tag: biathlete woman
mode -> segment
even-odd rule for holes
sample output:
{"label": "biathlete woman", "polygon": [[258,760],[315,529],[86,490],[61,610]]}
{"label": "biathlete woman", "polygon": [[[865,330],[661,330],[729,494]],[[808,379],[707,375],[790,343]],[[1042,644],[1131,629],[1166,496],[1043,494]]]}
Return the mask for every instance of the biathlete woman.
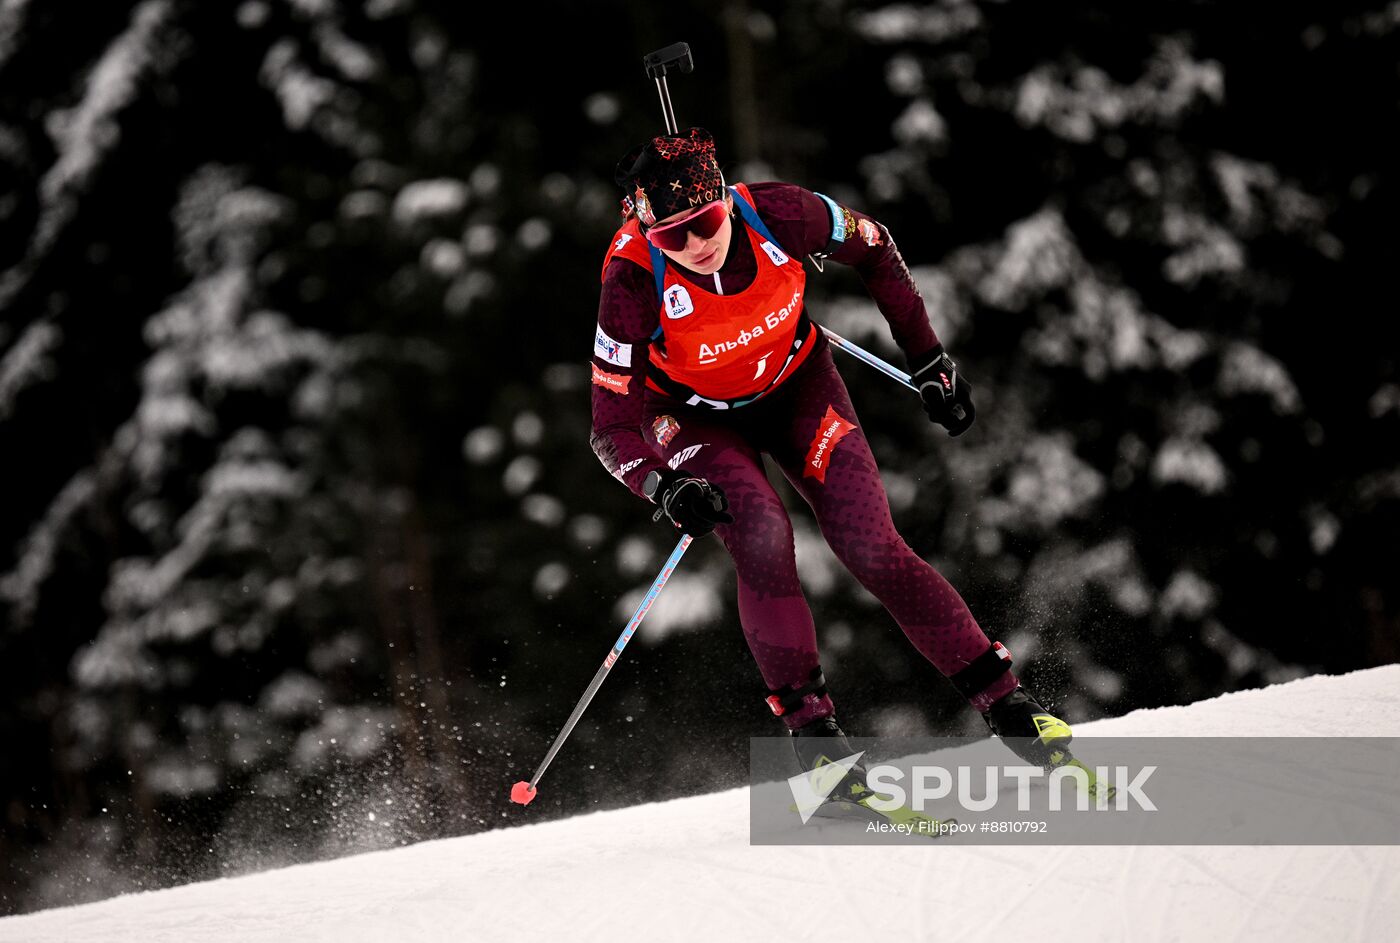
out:
{"label": "biathlete woman", "polygon": [[854,266],[905,355],[929,418],[957,437],[975,420],[970,386],[938,341],[911,275],[884,225],[827,197],[787,183],[725,184],[710,133],[695,127],[638,144],[618,164],[615,181],[624,189],[624,221],[606,254],[592,364],[592,447],[606,469],[686,534],[717,533],[736,565],[741,626],[766,687],[768,705],[792,733],[799,762],[808,770],[847,746],[819,662],[814,620],[799,583],[791,522],[760,457],[767,453],[808,504],[836,557],[887,608],[915,648],[955,685],[999,737],[1028,738],[1010,745],[1034,763],[1070,737],[1069,727],[1043,709],[1019,683],[1003,645],[989,641],[958,592],[902,539],[895,528],[874,458],[824,335],[807,316],[804,255]]}

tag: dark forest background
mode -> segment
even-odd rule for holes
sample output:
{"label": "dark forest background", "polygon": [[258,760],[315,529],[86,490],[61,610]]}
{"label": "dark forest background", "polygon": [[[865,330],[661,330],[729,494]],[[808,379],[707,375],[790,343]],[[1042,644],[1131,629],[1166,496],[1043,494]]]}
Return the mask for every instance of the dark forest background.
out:
{"label": "dark forest background", "polygon": [[[928,425],[912,394],[838,353],[905,537],[953,581],[1045,698],[1076,721],[1400,659],[1400,596],[1394,585],[1400,506],[1400,402],[1395,321],[1400,4],[813,2],[470,4],[429,0],[0,0],[0,823],[0,913],[742,784],[749,736],[776,732],[737,625],[728,560],[713,540],[692,551],[526,811],[507,802],[509,784],[530,774],[674,541],[589,452],[589,356],[602,254],[618,219],[613,163],[661,122],[640,56],[679,39],[691,43],[697,71],[671,82],[680,122],[713,130],[730,180],[786,179],[829,194],[885,221],[913,270],[939,333],[978,390],[979,424],[957,441]],[[799,556],[844,726],[858,734],[978,734],[982,724],[835,562],[797,506]],[[829,268],[810,279],[813,317],[898,363],[888,331],[851,273]]]}

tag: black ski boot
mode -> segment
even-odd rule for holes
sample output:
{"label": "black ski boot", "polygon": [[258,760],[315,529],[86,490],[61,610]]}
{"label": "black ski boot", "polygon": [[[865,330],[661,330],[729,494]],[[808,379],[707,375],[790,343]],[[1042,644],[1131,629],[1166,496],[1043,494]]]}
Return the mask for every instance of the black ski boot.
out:
{"label": "black ski boot", "polygon": [[[857,753],[833,716],[816,719],[799,728],[790,731],[795,754],[801,769],[808,773]],[[840,782],[829,794],[832,800],[855,803],[872,794],[866,783],[866,766],[858,760]]]}
{"label": "black ski boot", "polygon": [[1068,724],[1046,711],[1026,689],[1018,687],[994,703],[982,716],[994,735],[1002,739],[1013,752],[1028,763],[1048,768],[1061,765],[1068,756],[1067,748],[1072,738],[1072,732]]}

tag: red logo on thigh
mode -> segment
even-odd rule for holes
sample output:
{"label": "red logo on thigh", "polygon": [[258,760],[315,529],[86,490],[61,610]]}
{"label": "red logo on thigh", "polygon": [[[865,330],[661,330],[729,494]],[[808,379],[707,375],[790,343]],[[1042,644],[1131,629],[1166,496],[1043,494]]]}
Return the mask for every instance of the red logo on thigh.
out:
{"label": "red logo on thigh", "polygon": [[834,407],[829,406],[810,445],[803,472],[804,477],[815,477],[819,482],[824,483],[831,456],[840,440],[857,427],[835,413]]}

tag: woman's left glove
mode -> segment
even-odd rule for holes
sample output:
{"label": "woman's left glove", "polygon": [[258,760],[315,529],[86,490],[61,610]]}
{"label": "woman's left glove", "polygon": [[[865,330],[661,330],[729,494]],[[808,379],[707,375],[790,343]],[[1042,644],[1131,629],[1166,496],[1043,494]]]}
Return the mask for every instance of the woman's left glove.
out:
{"label": "woman's left glove", "polygon": [[959,436],[973,424],[976,411],[971,398],[971,386],[959,373],[956,364],[940,344],[925,354],[911,361],[914,384],[918,387],[925,411],[931,421],[943,425],[951,436]]}
{"label": "woman's left glove", "polygon": [[704,479],[687,473],[668,469],[660,469],[649,473],[643,485],[644,494],[659,507],[652,519],[657,520],[664,516],[670,519],[676,529],[697,538],[707,535],[719,524],[732,524],[735,520],[728,512],[728,501],[722,490]]}

